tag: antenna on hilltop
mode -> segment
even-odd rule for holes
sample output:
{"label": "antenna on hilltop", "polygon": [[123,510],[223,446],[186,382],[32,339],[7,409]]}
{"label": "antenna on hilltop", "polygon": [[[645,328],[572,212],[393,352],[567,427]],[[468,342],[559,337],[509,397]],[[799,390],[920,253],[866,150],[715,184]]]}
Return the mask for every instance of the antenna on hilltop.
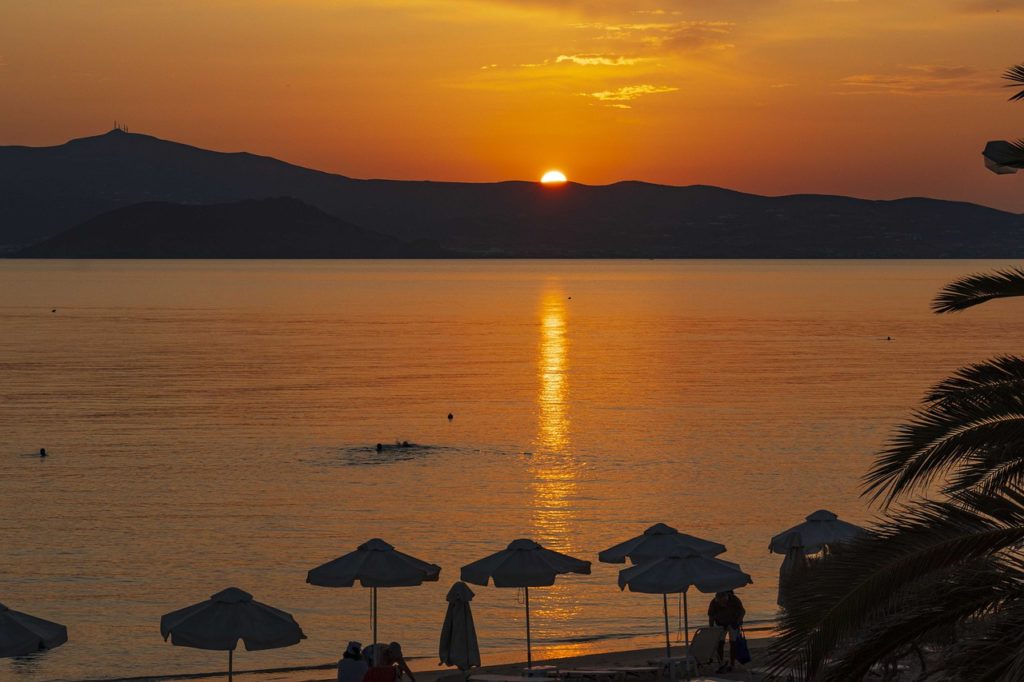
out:
{"label": "antenna on hilltop", "polygon": [[122,132],[127,133],[129,128],[124,124],[120,124],[115,118],[114,123],[114,129]]}

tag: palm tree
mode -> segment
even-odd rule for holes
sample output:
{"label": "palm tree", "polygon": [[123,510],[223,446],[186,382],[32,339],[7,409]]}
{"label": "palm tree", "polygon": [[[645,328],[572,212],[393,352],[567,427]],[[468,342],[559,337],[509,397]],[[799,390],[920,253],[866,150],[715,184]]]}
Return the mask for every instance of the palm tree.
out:
{"label": "palm tree", "polygon": [[[793,578],[801,583],[780,623],[780,636],[770,651],[773,672],[794,672],[806,680],[860,680],[871,668],[932,643],[941,643],[941,662],[921,676],[939,679],[1024,680],[1024,453],[1024,358],[1007,355],[965,368],[930,390],[917,414],[897,432],[865,477],[865,495],[881,505],[886,517],[864,537],[815,562]],[[997,298],[1024,296],[1024,270],[1018,268],[967,276],[946,286],[932,302],[936,313],[957,312]],[[941,501],[924,497],[930,491],[939,492]]]}

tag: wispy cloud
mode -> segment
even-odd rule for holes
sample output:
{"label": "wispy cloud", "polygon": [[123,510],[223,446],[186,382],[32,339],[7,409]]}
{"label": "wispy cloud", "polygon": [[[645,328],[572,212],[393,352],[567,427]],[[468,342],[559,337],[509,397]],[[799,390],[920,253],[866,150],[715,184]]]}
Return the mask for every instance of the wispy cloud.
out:
{"label": "wispy cloud", "polygon": [[586,93],[580,93],[581,95],[592,98],[605,103],[626,102],[648,95],[665,93],[677,91],[677,87],[646,84],[624,86],[613,90],[608,90]]}
{"label": "wispy cloud", "polygon": [[960,5],[960,10],[967,13],[974,14],[998,14],[1019,13],[1024,12],[1024,7],[1019,0],[964,0]]}
{"label": "wispy cloud", "polygon": [[571,63],[584,66],[630,66],[642,63],[650,60],[650,58],[632,57],[626,57],[621,55],[603,54],[584,54],[564,55],[559,55],[555,60],[555,63]]}
{"label": "wispy cloud", "polygon": [[857,74],[843,78],[841,82],[847,88],[846,92],[858,94],[900,94],[909,95],[948,94],[958,92],[981,90],[994,87],[995,83],[990,74],[985,74],[972,67],[964,66],[929,65],[918,65],[905,68],[897,72]]}
{"label": "wispy cloud", "polygon": [[592,23],[576,24],[575,28],[592,30],[598,33],[598,39],[635,42],[650,48],[680,51],[692,51],[704,49],[727,49],[734,46],[727,38],[735,26],[732,22],[720,21],[654,21],[650,22],[616,23]]}

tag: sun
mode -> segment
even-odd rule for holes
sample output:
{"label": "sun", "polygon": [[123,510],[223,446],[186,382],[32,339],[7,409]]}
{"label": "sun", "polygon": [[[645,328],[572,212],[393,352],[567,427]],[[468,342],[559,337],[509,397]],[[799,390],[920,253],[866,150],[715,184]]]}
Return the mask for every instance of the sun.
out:
{"label": "sun", "polygon": [[543,184],[562,184],[568,181],[565,174],[558,170],[548,170],[542,177],[540,181]]}

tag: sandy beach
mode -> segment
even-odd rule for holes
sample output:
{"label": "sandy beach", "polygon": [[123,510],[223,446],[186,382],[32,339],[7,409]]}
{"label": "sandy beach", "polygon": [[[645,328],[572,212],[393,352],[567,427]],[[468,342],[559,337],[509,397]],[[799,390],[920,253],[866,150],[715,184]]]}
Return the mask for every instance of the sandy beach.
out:
{"label": "sandy beach", "polygon": [[[664,647],[658,646],[579,654],[574,656],[539,658],[533,662],[535,666],[555,666],[561,669],[595,669],[646,666],[649,660],[664,657]],[[327,682],[336,680],[336,669],[333,663],[321,666],[267,670],[235,670],[235,676],[244,682]],[[770,630],[753,630],[746,633],[753,661],[746,666],[737,665],[734,672],[714,675],[715,679],[736,680],[761,680],[763,676],[759,672],[765,663],[765,652],[773,640]],[[417,682],[439,682],[447,678],[457,680],[460,676],[456,670],[433,665],[433,659],[409,660]],[[181,680],[203,682],[227,679],[227,671],[203,674],[117,678],[97,678],[83,682],[149,682]],[[493,674],[519,676],[526,665],[525,661],[509,661],[487,665],[474,670],[474,674]],[[673,655],[681,655],[683,645],[673,644]]]}

